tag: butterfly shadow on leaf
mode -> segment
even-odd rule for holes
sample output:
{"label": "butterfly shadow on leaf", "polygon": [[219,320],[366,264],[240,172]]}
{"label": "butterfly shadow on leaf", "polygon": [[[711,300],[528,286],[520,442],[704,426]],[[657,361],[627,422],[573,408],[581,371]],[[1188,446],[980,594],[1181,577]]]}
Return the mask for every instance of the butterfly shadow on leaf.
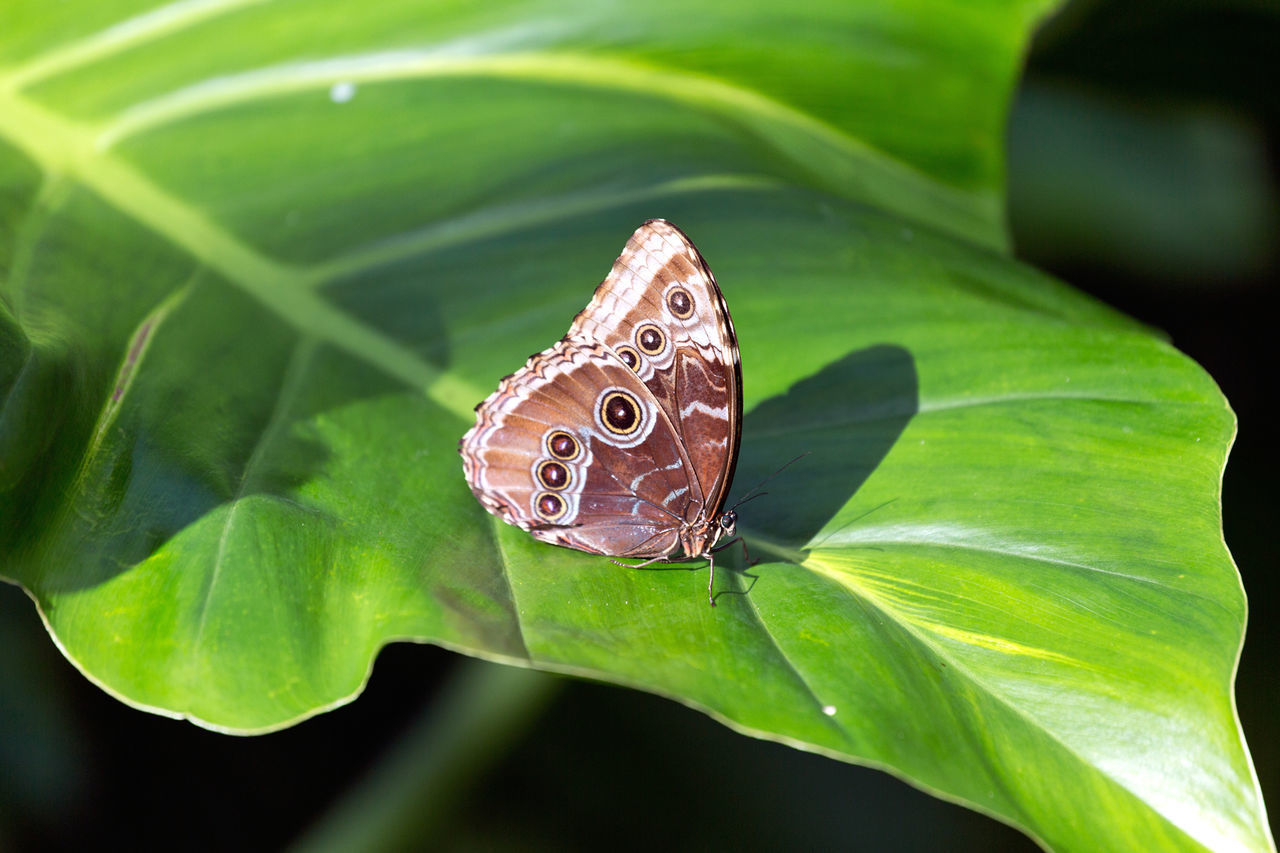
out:
{"label": "butterfly shadow on leaf", "polygon": [[918,383],[914,360],[906,349],[893,345],[880,345],[851,352],[786,391],[755,406],[744,419],[741,454],[730,507],[763,480],[777,474],[766,487],[767,495],[751,502],[741,512],[740,529],[754,560],[767,560],[778,551],[798,551],[806,547],[814,537],[852,497],[888,453],[918,409]]}

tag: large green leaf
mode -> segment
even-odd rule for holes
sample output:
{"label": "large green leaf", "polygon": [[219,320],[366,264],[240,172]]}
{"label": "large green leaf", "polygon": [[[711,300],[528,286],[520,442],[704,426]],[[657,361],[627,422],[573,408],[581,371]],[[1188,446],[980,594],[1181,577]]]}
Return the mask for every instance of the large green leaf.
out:
{"label": "large green leaf", "polygon": [[[1005,257],[999,206],[1001,125],[1021,44],[1044,3],[740,4],[732,11],[679,4],[477,4],[474,10],[395,3],[187,1],[148,9],[144,3],[6,3],[0,27],[0,248],[6,290],[0,325],[2,570],[30,590],[61,649],[91,678],[127,702],[227,731],[268,731],[358,694],[379,646],[399,637],[431,641],[484,657],[633,684],[705,709],[738,729],[891,771],[1013,823],[1055,847],[1267,849],[1272,843],[1230,698],[1246,605],[1220,530],[1218,486],[1235,421],[1210,378],[1155,335]],[[485,515],[464,486],[454,445],[496,379],[560,335],[635,225],[652,215],[674,219],[696,239],[720,277],[742,340],[747,410],[737,493],[805,451],[743,514],[747,543],[762,563],[718,578],[720,607],[706,606],[701,571],[624,571],[604,559],[543,545]]]}

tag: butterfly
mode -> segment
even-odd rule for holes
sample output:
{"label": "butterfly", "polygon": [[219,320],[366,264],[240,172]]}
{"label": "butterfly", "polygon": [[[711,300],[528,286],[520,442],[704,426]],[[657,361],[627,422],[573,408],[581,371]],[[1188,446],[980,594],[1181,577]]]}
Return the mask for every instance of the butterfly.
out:
{"label": "butterfly", "polygon": [[742,416],[742,388],[739,350],[728,307],[709,267],[688,237],[671,223],[655,218],[637,228],[585,309],[575,317],[565,337],[527,361],[476,408],[476,423],[459,441],[465,477],[477,499],[488,511],[543,541],[596,554],[644,561],[630,567],[705,558],[709,564],[708,598],[714,607],[714,554],[722,537],[734,537],[737,513],[723,509],[738,457]]}

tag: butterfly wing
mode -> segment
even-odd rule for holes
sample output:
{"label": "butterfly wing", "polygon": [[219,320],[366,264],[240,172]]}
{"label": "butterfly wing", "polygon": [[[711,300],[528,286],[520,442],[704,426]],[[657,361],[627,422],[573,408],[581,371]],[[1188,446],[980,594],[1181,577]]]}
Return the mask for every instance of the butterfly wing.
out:
{"label": "butterfly wing", "polygon": [[670,419],[692,467],[690,490],[693,496],[686,520],[715,517],[723,506],[737,460],[742,416],[741,367],[735,332],[726,303],[706,262],[685,234],[665,220],[650,220],[636,230],[588,305],[574,320],[569,334],[601,342],[638,376]]}
{"label": "butterfly wing", "polygon": [[503,380],[496,391],[477,408],[477,422],[460,442],[466,479],[481,504],[506,522],[523,528],[539,539],[589,552],[642,558],[668,555],[677,549],[679,529],[690,501],[689,462],[678,441],[669,417],[637,376],[606,347],[597,342],[568,337],[531,359],[521,370]]}

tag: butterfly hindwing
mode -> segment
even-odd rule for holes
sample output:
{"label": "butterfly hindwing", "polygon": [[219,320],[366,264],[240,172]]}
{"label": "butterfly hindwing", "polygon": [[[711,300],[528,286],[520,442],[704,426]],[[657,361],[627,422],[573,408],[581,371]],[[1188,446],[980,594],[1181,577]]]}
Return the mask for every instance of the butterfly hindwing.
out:
{"label": "butterfly hindwing", "polygon": [[640,380],[602,344],[568,337],[532,359],[521,370],[504,380],[479,409],[478,423],[463,439],[462,450],[467,479],[477,497],[490,511],[546,541],[593,552],[642,557],[665,555],[673,551],[689,500],[688,463],[666,415]]}

